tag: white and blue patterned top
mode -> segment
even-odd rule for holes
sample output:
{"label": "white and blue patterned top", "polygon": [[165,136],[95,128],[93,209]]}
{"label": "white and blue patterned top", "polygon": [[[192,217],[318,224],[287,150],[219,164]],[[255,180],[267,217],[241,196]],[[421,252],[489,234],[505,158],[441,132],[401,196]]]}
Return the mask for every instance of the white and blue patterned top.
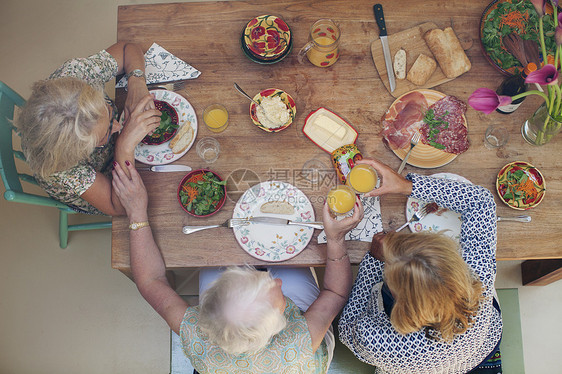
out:
{"label": "white and blue patterned top", "polygon": [[472,324],[464,334],[455,336],[452,342],[427,338],[423,329],[417,332],[403,335],[395,330],[384,310],[381,289],[383,278],[384,263],[377,260],[367,253],[363,259],[349,300],[342,313],[339,324],[340,339],[359,359],[377,367],[375,373],[466,373],[481,363],[495,347],[501,337],[502,325],[500,313],[492,304],[496,271],[495,253],[496,249],[496,206],[491,192],[483,187],[465,183],[410,174],[406,178],[413,181],[413,190],[411,196],[430,202],[435,202],[442,206],[460,213],[462,218],[461,233],[461,245],[462,257],[483,284],[485,298],[481,303]]}

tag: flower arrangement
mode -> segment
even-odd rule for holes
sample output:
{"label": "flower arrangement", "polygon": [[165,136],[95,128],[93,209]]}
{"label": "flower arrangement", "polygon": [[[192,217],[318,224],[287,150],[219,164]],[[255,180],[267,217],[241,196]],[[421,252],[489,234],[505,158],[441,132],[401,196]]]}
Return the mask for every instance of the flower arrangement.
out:
{"label": "flower arrangement", "polygon": [[[479,88],[472,93],[468,100],[469,105],[476,110],[489,114],[501,106],[507,105],[517,99],[531,95],[540,95],[545,101],[544,106],[540,107],[534,115],[524,124],[523,135],[526,140],[536,145],[542,145],[549,141],[562,128],[562,89],[558,81],[560,61],[562,52],[562,13],[558,14],[558,0],[551,0],[554,15],[556,49],[554,59],[548,59],[545,44],[545,36],[543,26],[543,18],[546,13],[547,0],[531,0],[539,19],[539,38],[541,51],[543,58],[543,65],[540,69],[530,72],[525,80],[525,83],[546,86],[544,90],[529,90],[512,97],[499,95],[489,88]],[[535,125],[533,129],[529,129],[533,124]]]}

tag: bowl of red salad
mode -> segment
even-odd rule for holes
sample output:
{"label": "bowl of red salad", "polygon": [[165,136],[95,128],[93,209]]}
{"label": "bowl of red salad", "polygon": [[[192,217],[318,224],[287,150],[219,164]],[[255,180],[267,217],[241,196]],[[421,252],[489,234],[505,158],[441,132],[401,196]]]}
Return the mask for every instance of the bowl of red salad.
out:
{"label": "bowl of red salad", "polygon": [[155,106],[161,113],[160,120],[160,124],[158,128],[156,128],[152,134],[145,136],[141,142],[148,145],[158,145],[168,141],[177,133],[179,126],[179,118],[175,109],[167,102],[159,100],[154,100]]}
{"label": "bowl of red salad", "polygon": [[227,194],[226,191],[226,181],[221,178],[217,173],[208,169],[198,169],[190,172],[183,178],[179,185],[177,194],[178,200],[183,210],[195,217],[207,217],[212,215],[219,211],[225,203]]}
{"label": "bowl of red salad", "polygon": [[544,177],[538,169],[529,163],[522,161],[516,161],[506,165],[499,171],[496,182],[496,187],[499,197],[505,204],[514,209],[521,210],[526,210],[537,206],[543,200],[546,189]]}

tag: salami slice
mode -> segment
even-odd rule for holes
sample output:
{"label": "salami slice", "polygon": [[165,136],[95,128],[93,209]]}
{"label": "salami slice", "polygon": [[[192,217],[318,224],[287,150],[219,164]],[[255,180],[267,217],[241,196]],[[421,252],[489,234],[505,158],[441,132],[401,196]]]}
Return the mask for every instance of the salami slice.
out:
{"label": "salami slice", "polygon": [[446,96],[433,104],[429,109],[433,111],[433,122],[429,124],[425,122],[421,125],[422,142],[440,149],[448,153],[459,154],[464,152],[469,148],[468,133],[463,116],[467,108],[465,103],[453,96]]}

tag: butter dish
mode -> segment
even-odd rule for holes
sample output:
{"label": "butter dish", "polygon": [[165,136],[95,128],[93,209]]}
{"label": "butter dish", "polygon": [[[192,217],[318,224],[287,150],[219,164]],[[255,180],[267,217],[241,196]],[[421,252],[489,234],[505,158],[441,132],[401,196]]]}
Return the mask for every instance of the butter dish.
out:
{"label": "butter dish", "polygon": [[344,145],[355,143],[358,136],[358,132],[344,120],[336,114],[325,108],[322,107],[309,114],[305,120],[305,124],[302,131],[307,137],[326,152],[331,153],[336,149]]}

